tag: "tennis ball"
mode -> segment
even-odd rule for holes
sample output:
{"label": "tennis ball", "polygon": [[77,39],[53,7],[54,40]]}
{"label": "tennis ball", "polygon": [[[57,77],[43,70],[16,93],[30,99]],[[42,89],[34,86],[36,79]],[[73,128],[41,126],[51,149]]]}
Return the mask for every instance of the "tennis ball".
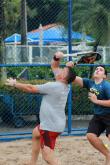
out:
{"label": "tennis ball", "polygon": [[108,147],[109,149],[108,144],[104,144],[104,145],[108,150]]}

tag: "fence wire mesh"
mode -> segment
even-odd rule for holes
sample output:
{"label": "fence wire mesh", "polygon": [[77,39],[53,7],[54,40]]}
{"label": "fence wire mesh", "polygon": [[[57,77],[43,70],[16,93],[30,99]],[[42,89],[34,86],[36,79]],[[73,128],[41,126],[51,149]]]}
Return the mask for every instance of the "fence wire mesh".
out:
{"label": "fence wire mesh", "polygon": [[[0,129],[1,131],[7,127],[9,132],[9,130],[13,130],[14,129],[10,129],[15,127],[18,128],[22,128],[24,127],[30,130],[31,128],[40,122],[39,120],[39,116],[40,106],[42,98],[42,95],[38,94],[28,94],[13,88],[10,88],[3,85],[5,84],[1,84],[0,89],[0,115],[1,127]],[[6,73],[7,71],[7,75],[8,79],[10,77],[17,78],[18,81],[24,83],[39,84],[44,83],[48,81],[53,81],[53,74],[49,66],[45,67],[36,67],[32,66],[34,67],[9,67],[5,68]]]}
{"label": "fence wire mesh", "polygon": [[[0,88],[0,129],[2,133],[3,129],[5,131],[13,131],[15,127],[21,129],[31,130],[38,122],[39,124],[39,115],[40,107],[43,95],[37,94],[26,93],[18,90],[12,87],[8,87],[1,83]],[[10,77],[17,78],[18,82],[34,84],[41,84],[50,81],[54,81],[54,76],[51,69],[49,65],[47,66],[42,66],[44,65],[38,66],[34,66],[34,63],[33,66],[22,67],[18,66],[14,67],[10,66],[11,67],[4,67],[8,78]],[[80,128],[87,127],[87,124],[89,120],[93,113],[93,106],[88,99],[88,92],[86,89],[82,89],[78,86],[73,84],[72,87],[72,114],[73,118],[70,124],[74,126],[72,127]],[[76,67],[75,69],[78,75],[82,77],[86,77],[85,76],[89,78],[91,75],[91,68],[89,67]],[[68,104],[71,104],[69,103],[68,102],[65,111],[68,119]]]}

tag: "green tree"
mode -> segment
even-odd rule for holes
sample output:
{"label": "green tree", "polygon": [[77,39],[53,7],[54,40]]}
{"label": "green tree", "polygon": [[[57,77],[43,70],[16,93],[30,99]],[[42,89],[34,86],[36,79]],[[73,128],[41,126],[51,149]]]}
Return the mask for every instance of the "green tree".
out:
{"label": "green tree", "polygon": [[5,10],[4,8],[5,12],[6,26],[6,31],[8,37],[10,35],[17,32],[19,33],[20,31],[20,0],[5,0]]}
{"label": "green tree", "polygon": [[0,63],[3,63],[3,42],[5,35],[5,22],[4,9],[4,0],[1,0],[0,3]]}
{"label": "green tree", "polygon": [[[57,21],[57,17],[62,14],[63,10],[65,10],[65,4],[64,6],[65,0],[30,0],[26,0],[27,6],[27,23],[28,31],[30,31],[39,27],[40,24],[45,25],[52,23],[56,23]],[[16,32],[20,33],[21,17],[20,12],[21,14],[21,0],[5,0],[5,10],[6,24],[6,28],[7,36],[8,36]],[[65,17],[64,15],[63,19],[64,21],[64,17]]]}
{"label": "green tree", "polygon": [[[0,62],[2,65],[5,61],[4,56],[4,51],[5,53],[4,48],[4,42],[3,41],[5,37],[5,26],[6,28],[5,22],[5,18],[4,9],[5,1],[3,0],[1,0],[0,7]],[[1,69],[0,67],[0,77],[1,83],[5,83],[4,82],[6,79],[6,68],[2,67]]]}
{"label": "green tree", "polygon": [[[72,27],[74,31],[84,32],[91,35],[96,39],[95,48],[96,49],[99,44],[104,45],[108,43],[110,39],[109,35],[110,31],[109,29],[110,25],[110,5],[108,2],[108,0],[73,0],[72,3]],[[64,3],[65,10],[61,11],[58,16],[58,22],[62,22],[65,26],[66,27],[68,27],[68,6],[68,1],[65,2],[61,1]]]}
{"label": "green tree", "polygon": [[100,45],[98,44],[104,45],[105,43],[107,44],[109,40],[108,36],[109,32],[109,18],[108,20],[110,13],[108,9],[108,5],[107,7],[108,2],[100,0],[84,0],[83,2],[80,0],[74,0],[73,3],[73,20],[74,20],[73,24],[73,28],[76,30],[80,30],[80,31],[84,29],[84,31],[88,34],[90,34],[96,38],[96,45]]}
{"label": "green tree", "polygon": [[45,25],[52,23],[56,23],[57,18],[58,14],[59,16],[62,10],[63,12],[63,7],[62,0],[39,0],[41,1],[37,0],[27,0],[28,8],[28,29],[31,30],[38,28],[40,24]]}

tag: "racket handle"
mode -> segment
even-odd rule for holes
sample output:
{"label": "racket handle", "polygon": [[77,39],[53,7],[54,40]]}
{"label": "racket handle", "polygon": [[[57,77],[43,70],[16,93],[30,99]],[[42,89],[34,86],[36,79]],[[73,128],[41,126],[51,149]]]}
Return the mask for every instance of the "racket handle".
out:
{"label": "racket handle", "polygon": [[77,56],[77,53],[74,53],[70,54],[64,54],[63,57],[70,57],[68,56],[72,57]]}
{"label": "racket handle", "polygon": [[[83,52],[71,53],[71,54],[64,54],[63,57],[69,57],[70,56],[70,57],[76,57],[76,56],[84,55],[84,54],[90,54],[90,53],[94,53],[93,51],[83,51]],[[95,53],[97,53],[95,52]]]}

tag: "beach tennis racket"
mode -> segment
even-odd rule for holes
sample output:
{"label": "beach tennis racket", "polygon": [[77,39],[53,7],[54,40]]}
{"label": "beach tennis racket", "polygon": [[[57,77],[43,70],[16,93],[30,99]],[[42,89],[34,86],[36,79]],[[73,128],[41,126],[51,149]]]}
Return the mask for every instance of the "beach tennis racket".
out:
{"label": "beach tennis racket", "polygon": [[69,54],[64,54],[64,57],[71,57],[72,59],[73,62],[74,60],[75,64],[92,64],[97,61],[99,61],[102,57],[100,53],[91,51],[86,51],[84,52],[80,52]]}

